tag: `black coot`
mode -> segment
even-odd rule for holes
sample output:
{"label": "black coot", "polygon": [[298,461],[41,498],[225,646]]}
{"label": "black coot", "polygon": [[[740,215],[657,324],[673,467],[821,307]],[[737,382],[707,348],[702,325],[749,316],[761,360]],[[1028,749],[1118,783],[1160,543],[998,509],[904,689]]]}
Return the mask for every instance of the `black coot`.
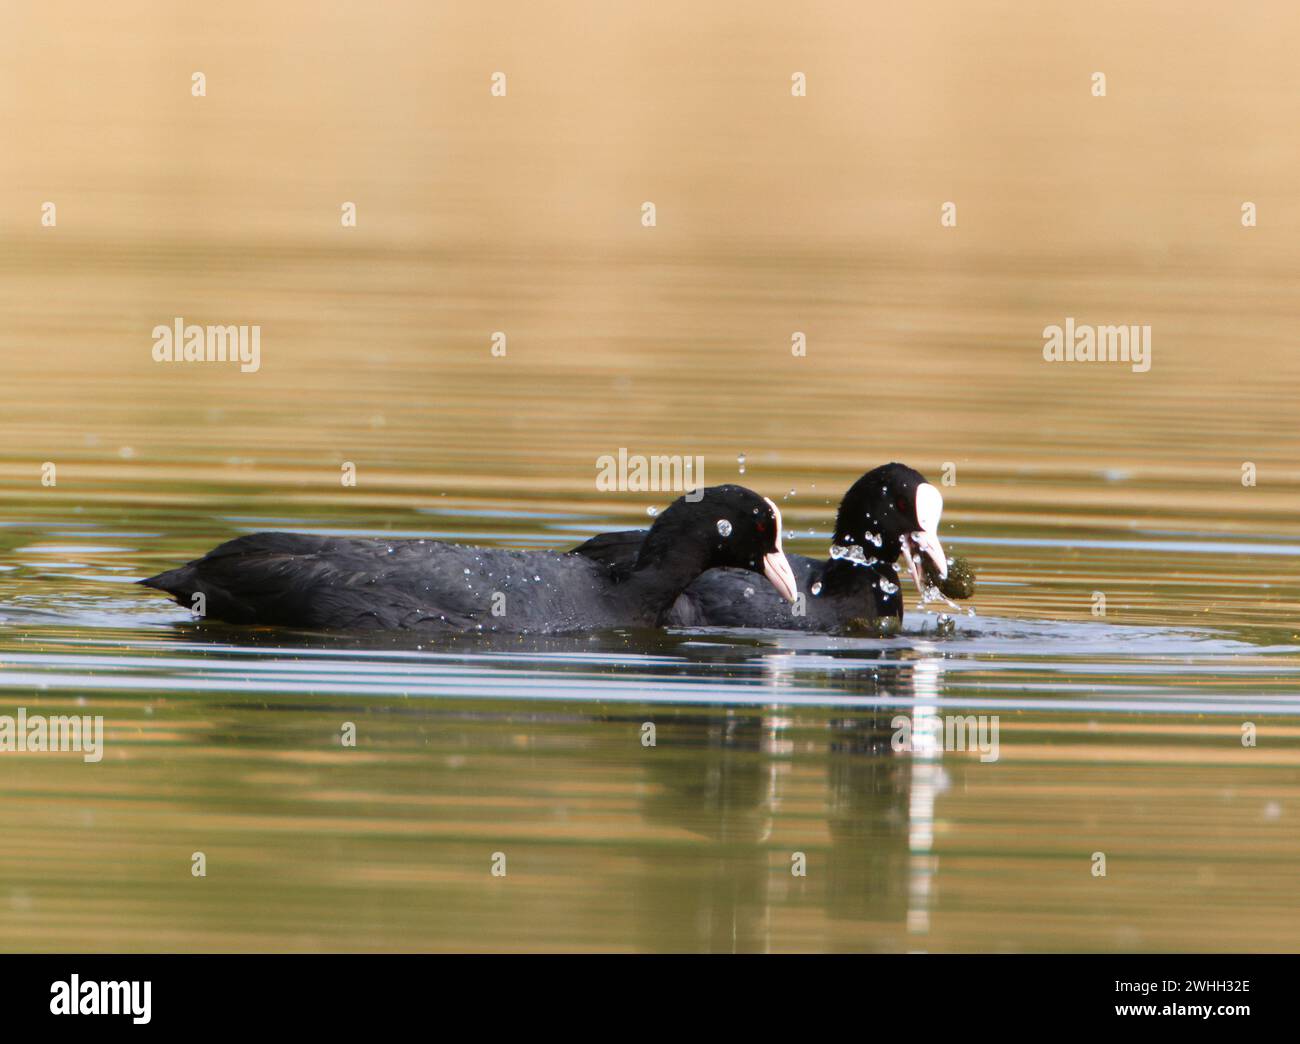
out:
{"label": "black coot", "polygon": [[[947,559],[936,535],[943,505],[941,493],[918,472],[902,464],[889,463],[864,474],[847,492],[839,505],[830,559],[818,560],[795,554],[789,556],[801,598],[792,604],[779,600],[767,586],[754,584],[750,575],[731,569],[713,569],[692,583],[662,618],[665,625],[775,628],[827,632],[874,627],[881,618],[903,619],[901,580],[894,564],[901,554],[919,591],[924,589],[920,556],[927,555],[940,577],[947,576]],[[615,570],[626,569],[634,562],[646,530],[606,533],[583,543],[574,552],[609,564]]]}
{"label": "black coot", "polygon": [[168,593],[186,608],[196,609],[196,593],[205,616],[233,623],[277,625],[309,629],[417,630],[435,632],[491,631],[549,633],[654,625],[691,581],[710,568],[731,567],[777,599],[797,597],[793,573],[781,547],[780,513],[772,502],[741,486],[708,487],[696,503],[681,497],[660,515],[629,560],[617,568],[586,556],[562,552],[477,548],[426,540],[343,539],[275,532],[247,535],[220,545],[199,560],[140,582]]}

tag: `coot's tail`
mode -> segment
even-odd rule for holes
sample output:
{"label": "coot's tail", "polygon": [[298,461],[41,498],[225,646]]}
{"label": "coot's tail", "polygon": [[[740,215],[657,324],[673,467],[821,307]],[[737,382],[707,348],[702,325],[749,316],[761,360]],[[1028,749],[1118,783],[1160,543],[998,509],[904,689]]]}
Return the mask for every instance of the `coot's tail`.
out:
{"label": "coot's tail", "polygon": [[324,568],[316,555],[325,543],[322,538],[286,533],[255,533],[226,542],[193,562],[140,581],[142,585],[168,593],[183,607],[197,614],[235,623],[273,623],[310,617],[301,604],[310,602],[313,577]]}
{"label": "coot's tail", "polygon": [[180,602],[184,603],[195,591],[195,571],[192,563],[161,573],[155,576],[136,581],[141,585],[156,589],[170,594]]}
{"label": "coot's tail", "polygon": [[243,603],[211,578],[205,577],[202,572],[204,561],[201,559],[137,582],[142,585],[167,593],[181,606],[199,616],[209,616],[231,622],[256,623],[256,614],[252,607]]}

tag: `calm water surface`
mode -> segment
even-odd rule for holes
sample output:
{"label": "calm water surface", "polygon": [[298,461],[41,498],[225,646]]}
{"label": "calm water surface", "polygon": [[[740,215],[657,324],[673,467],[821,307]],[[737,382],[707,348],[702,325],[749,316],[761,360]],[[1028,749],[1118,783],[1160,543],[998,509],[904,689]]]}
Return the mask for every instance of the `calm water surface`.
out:
{"label": "calm water surface", "polygon": [[[105,715],[106,757],[94,766],[73,755],[9,754],[0,759],[0,883],[6,908],[0,944],[9,949],[481,949],[866,950],[1284,948],[1295,944],[1294,893],[1300,857],[1300,646],[1278,606],[1294,597],[1296,538],[1283,533],[1227,535],[1207,517],[1179,532],[1099,523],[1066,534],[1011,511],[963,511],[962,483],[950,491],[944,538],[977,565],[983,587],[951,636],[938,632],[934,613],[910,612],[903,636],[880,640],[766,633],[613,633],[566,638],[351,639],[206,625],[129,582],[239,532],[275,527],[556,547],[629,520],[594,495],[529,505],[486,491],[409,497],[428,506],[354,506],[340,492],[293,498],[251,490],[244,496],[175,479],[127,508],[59,486],[9,500],[0,532],[0,685],[7,708]],[[910,753],[891,748],[894,715],[997,714],[999,760],[921,743]],[[826,498],[797,494],[785,503],[801,551],[825,548]],[[1091,590],[1112,590],[1105,620],[1091,616]],[[208,877],[190,876],[192,852],[206,853]],[[748,464],[746,480],[778,490],[762,469]],[[830,472],[817,486],[838,491],[852,476]],[[340,746],[343,722],[356,723],[358,747]],[[1242,747],[1242,722],[1256,723],[1259,746]],[[1092,853],[1107,853],[1107,877],[1092,877]],[[495,852],[506,853],[507,877],[488,873]],[[791,876],[794,852],[805,854],[807,877]],[[656,746],[641,745],[644,722],[656,725]]]}

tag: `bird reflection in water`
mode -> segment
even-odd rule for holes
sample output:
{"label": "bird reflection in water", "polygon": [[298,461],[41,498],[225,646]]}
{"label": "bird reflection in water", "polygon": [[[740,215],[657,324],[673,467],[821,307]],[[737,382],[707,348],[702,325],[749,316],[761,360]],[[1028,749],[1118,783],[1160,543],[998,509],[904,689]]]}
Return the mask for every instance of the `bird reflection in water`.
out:
{"label": "bird reflection in water", "polygon": [[[914,736],[911,750],[895,750],[893,720],[902,713],[918,720],[936,712],[943,661],[931,659],[883,665],[873,672],[855,672],[850,683],[862,693],[863,707],[827,719],[825,712],[802,716],[796,705],[685,711],[661,718],[643,811],[647,821],[682,832],[681,846],[647,848],[638,881],[639,945],[644,949],[685,948],[714,952],[767,952],[774,936],[789,941],[791,925],[812,926],[801,949],[925,949],[938,859],[934,852],[935,799],[946,788],[941,742],[927,733]],[[792,655],[767,657],[764,684],[788,688]],[[807,876],[792,874],[793,853],[806,856]],[[809,916],[820,906],[824,918]]]}

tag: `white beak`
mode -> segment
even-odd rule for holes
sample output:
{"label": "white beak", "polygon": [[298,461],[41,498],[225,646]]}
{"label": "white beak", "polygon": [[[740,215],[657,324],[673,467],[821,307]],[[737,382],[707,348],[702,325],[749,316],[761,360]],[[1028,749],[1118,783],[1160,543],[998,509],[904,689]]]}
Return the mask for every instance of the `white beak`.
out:
{"label": "white beak", "polygon": [[776,523],[775,550],[765,555],[763,559],[764,574],[787,601],[794,602],[798,596],[797,584],[793,570],[783,552],[781,543],[782,531],[782,521],[780,511],[776,504],[768,498],[764,498],[772,509]]}
{"label": "white beak", "polygon": [[796,580],[792,569],[785,555],[779,551],[765,555],[763,561],[764,574],[767,578],[786,600],[793,602],[797,599],[798,594]]}
{"label": "white beak", "polygon": [[922,553],[929,558],[941,579],[947,579],[947,568],[946,555],[937,537],[937,530],[943,507],[942,496],[938,489],[926,482],[918,487],[916,495],[916,513],[921,529],[904,537],[902,541],[902,553],[907,567],[923,599],[926,589],[920,559]]}

